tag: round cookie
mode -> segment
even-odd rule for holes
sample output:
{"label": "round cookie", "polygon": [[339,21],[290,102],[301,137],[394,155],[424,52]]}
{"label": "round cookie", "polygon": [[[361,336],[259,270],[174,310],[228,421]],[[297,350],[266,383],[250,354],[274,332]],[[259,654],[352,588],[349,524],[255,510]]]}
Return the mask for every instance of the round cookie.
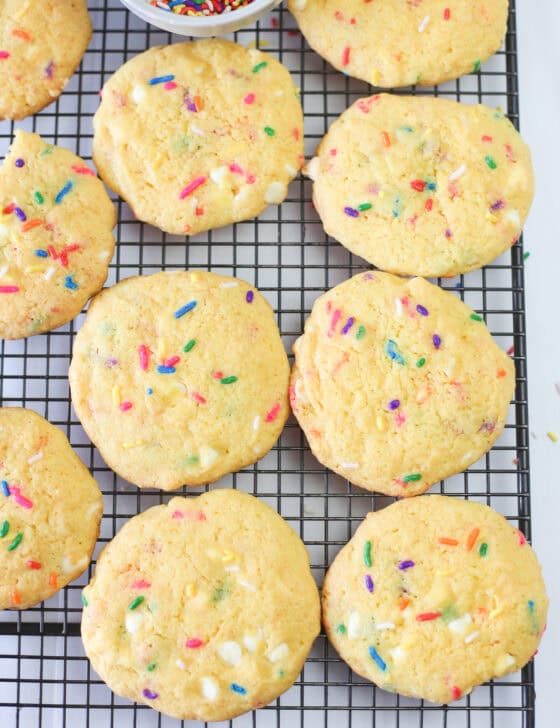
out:
{"label": "round cookie", "polygon": [[404,97],[384,94],[357,101],[333,124],[319,146],[316,157],[307,165],[306,173],[314,180],[313,199],[326,231],[354,253],[384,270],[408,275],[451,276],[482,267],[510,248],[519,237],[533,199],[534,181],[530,152],[513,125],[500,112],[482,105],[471,106],[439,98]]}
{"label": "round cookie", "polygon": [[293,410],[319,462],[362,488],[400,497],[414,496],[425,491],[435,482],[467,468],[489,450],[502,431],[514,389],[515,373],[511,359],[496,345],[482,319],[454,295],[420,278],[409,280],[378,272],[357,275],[318,298],[306,323],[304,333],[294,344],[295,361],[291,379],[290,396]]}
{"label": "round cookie", "polygon": [[119,69],[104,86],[101,104],[94,118],[94,158],[100,175],[133,209],[138,218],[170,233],[190,235],[257,216],[270,204],[280,204],[287,195],[289,182],[297,175],[303,161],[303,114],[295,87],[287,69],[273,57],[258,50],[252,50],[225,40],[211,39],[152,48],[134,58]]}
{"label": "round cookie", "polygon": [[369,3],[362,0],[351,0],[342,4],[334,0],[289,0],[288,7],[295,17],[304,36],[313,49],[339,70],[378,87],[386,88],[413,85],[429,86],[479,70],[481,65],[501,47],[506,31],[508,12],[508,0],[459,0],[411,0],[405,3],[401,0],[377,0]]}
{"label": "round cookie", "polygon": [[99,488],[60,430],[31,410],[0,407],[0,609],[25,609],[48,599],[82,573],[90,562],[99,531],[103,505]]}
{"label": "round cookie", "polygon": [[69,375],[73,402],[80,421],[108,464],[122,477],[139,486],[171,490],[183,485],[203,485],[255,462],[272,448],[278,439],[289,414],[288,393],[289,365],[272,309],[259,292],[241,280],[205,272],[182,271],[128,279],[102,292],[91,302],[85,322],[75,340]]}
{"label": "round cookie", "polygon": [[39,135],[17,130],[13,143],[0,171],[0,338],[17,339],[55,329],[73,319],[82,309],[87,300],[103,286],[114,249],[112,230],[116,222],[116,213],[102,183],[84,161],[66,149],[46,144]]}
{"label": "round cookie", "polygon": [[522,534],[490,507],[474,502],[443,496],[427,496],[398,502],[366,517],[348,544],[339,553],[325,576],[322,601],[324,626],[332,645],[355,672],[391,692],[444,704],[461,698],[476,686],[520,669],[533,657],[545,627],[548,602],[538,560]]}
{"label": "round cookie", "polygon": [[293,685],[320,629],[320,609],[318,591],[311,574],[307,552],[301,540],[275,511],[254,497],[238,491],[217,489],[194,498],[174,498],[166,505],[156,506],[130,520],[100,555],[93,578],[84,591],[82,634],[85,650],[93,666],[114,692],[177,718],[187,720],[222,721],[269,703]]}
{"label": "round cookie", "polygon": [[2,84],[0,88],[0,118],[18,120],[37,112],[57,99],[80,63],[89,42],[92,30],[86,0],[50,0],[46,2],[35,2],[16,0],[0,0],[0,67],[2,71]]}

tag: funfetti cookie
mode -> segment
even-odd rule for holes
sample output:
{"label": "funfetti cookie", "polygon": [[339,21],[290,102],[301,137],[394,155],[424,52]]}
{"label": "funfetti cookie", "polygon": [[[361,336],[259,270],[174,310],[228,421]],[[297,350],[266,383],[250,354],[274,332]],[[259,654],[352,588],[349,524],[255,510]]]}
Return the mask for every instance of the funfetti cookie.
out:
{"label": "funfetti cookie", "polygon": [[37,112],[57,99],[80,63],[89,42],[92,30],[86,0],[51,0],[44,2],[13,0],[0,0],[0,67],[2,74],[2,83],[0,87],[0,119],[21,119]]}
{"label": "funfetti cookie", "polygon": [[481,316],[470,309],[456,296],[420,278],[409,280],[378,271],[359,274],[316,299],[302,336],[294,343],[295,360],[291,380],[290,397],[293,410],[318,461],[356,485],[383,494],[405,497],[422,493],[439,480],[465,469],[489,450],[503,430],[515,382],[514,364],[493,340]]}
{"label": "funfetti cookie", "polygon": [[169,490],[185,485],[206,484],[255,462],[270,450],[279,437],[289,413],[288,394],[289,364],[271,307],[256,289],[241,280],[205,272],[179,272],[130,278],[102,292],[91,303],[84,323],[75,340],[69,376],[74,406],[82,425],[109,465],[121,476],[141,487],[154,487]]}
{"label": "funfetti cookie", "polygon": [[487,505],[444,496],[426,496],[399,502],[367,516],[347,545],[340,551],[328,571],[323,586],[323,622],[331,644],[355,672],[391,692],[444,704],[460,699],[478,685],[520,669],[531,659],[537,648],[546,624],[548,601],[537,557],[521,533]]}
{"label": "funfetti cookie", "polygon": [[73,450],[64,434],[33,411],[19,408],[0,408],[0,609],[25,609],[49,598],[80,575],[88,566],[97,539],[103,508],[101,493],[95,481]]}
{"label": "funfetti cookie", "polygon": [[108,185],[129,203],[138,218],[170,233],[190,235],[257,216],[269,205],[279,205],[287,195],[289,182],[297,175],[303,160],[303,115],[296,89],[287,69],[271,55],[223,40],[212,39],[152,48],[129,61],[116,72],[104,86],[101,104],[94,118],[94,159],[101,175]]}
{"label": "funfetti cookie", "polygon": [[114,692],[182,720],[224,721],[269,703],[293,685],[320,629],[319,598],[304,545],[285,520],[257,498],[238,491],[217,489],[195,498],[173,498],[168,504],[154,507],[128,521],[100,555],[93,578],[83,593],[82,639],[91,664]]}
{"label": "funfetti cookie", "polygon": [[482,105],[471,106],[440,98],[406,97],[383,94],[357,101],[331,126],[305,171],[314,180],[313,199],[326,231],[350,250],[383,270],[407,275],[450,276],[482,267],[510,248],[519,237],[533,199],[534,182],[530,151],[504,113]]}
{"label": "funfetti cookie", "polygon": [[353,0],[342,3],[335,0],[289,0],[288,7],[295,17],[304,36],[313,49],[340,71],[382,88],[405,86],[414,84],[431,85],[479,71],[482,63],[495,53],[502,45],[506,31],[508,8],[508,0],[407,0],[376,0],[372,2]]}
{"label": "funfetti cookie", "polygon": [[114,248],[113,228],[116,222],[115,208],[101,182],[83,160],[68,150],[48,144],[38,135],[18,130],[13,143],[0,171],[0,338],[17,339],[55,329],[77,316],[89,298],[101,288],[106,279]]}

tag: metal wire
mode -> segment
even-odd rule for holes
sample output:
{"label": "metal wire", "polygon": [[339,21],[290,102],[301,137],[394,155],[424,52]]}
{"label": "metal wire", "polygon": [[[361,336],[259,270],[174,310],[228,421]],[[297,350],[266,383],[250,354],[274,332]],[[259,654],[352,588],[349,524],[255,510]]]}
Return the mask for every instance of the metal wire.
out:
{"label": "metal wire", "polygon": [[[257,286],[274,306],[287,348],[300,333],[315,297],[367,266],[326,235],[311,204],[310,184],[299,177],[291,186],[288,200],[279,208],[270,208],[258,219],[187,239],[164,234],[135,220],[128,206],[118,199],[117,250],[110,269],[109,285],[131,275],[166,269],[199,268],[239,276]],[[12,727],[43,726],[177,726],[178,722],[114,696],[90,668],[79,639],[80,593],[88,574],[46,603],[24,612],[4,612],[0,617],[0,725]],[[351,673],[321,635],[296,685],[272,705],[229,723],[235,726],[284,726],[354,728],[382,726],[530,728],[534,727],[534,677],[532,664],[517,674],[482,687],[453,705],[441,708],[381,691]],[[457,293],[484,316],[499,344],[506,350],[512,347],[517,370],[517,386],[505,432],[496,447],[465,473],[447,480],[434,490],[490,504],[513,521],[531,538],[523,252],[522,242],[484,270],[437,283]],[[277,509],[303,538],[310,552],[314,575],[320,585],[324,571],[368,511],[385,505],[390,499],[369,495],[321,467],[313,458],[298,427],[291,419],[278,445],[258,464],[223,479],[219,486],[236,487],[255,494]],[[63,429],[103,489],[105,508],[97,553],[129,517],[169,498],[157,491],[141,491],[120,480],[105,464],[86,437],[70,404],[67,375],[73,337],[84,315],[55,332],[21,341],[1,343],[0,381],[2,405],[32,407]],[[137,20],[115,0],[91,0],[89,5],[96,32],[81,67],[58,102],[20,125],[91,160],[92,120],[101,86],[122,63],[150,46],[178,40]],[[300,89],[305,112],[306,152],[309,157],[332,121],[356,99],[372,92],[367,85],[336,72],[306,46],[286,8],[280,8],[254,28],[235,34],[240,43],[255,42],[257,46],[276,55],[290,68]],[[512,0],[506,46],[477,73],[432,89],[412,89],[412,93],[444,96],[470,103],[482,102],[505,108],[510,119],[518,126],[518,101],[515,4]],[[0,125],[0,151],[4,153],[12,138],[14,125],[4,121]]]}

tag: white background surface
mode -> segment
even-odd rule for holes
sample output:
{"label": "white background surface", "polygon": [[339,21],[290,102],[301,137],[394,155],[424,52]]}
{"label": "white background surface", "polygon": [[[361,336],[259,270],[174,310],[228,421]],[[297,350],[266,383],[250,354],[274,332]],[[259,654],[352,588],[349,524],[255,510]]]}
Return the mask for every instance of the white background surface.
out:
{"label": "white background surface", "polygon": [[560,25],[560,2],[544,0],[518,0],[518,30],[521,113],[521,132],[532,149],[537,181],[537,195],[530,218],[525,230],[525,248],[532,253],[526,264],[529,399],[531,438],[531,479],[533,522],[533,543],[543,564],[551,604],[547,632],[536,660],[536,728],[551,728],[560,724],[558,709],[558,657],[560,650],[560,584],[557,577],[560,552],[560,529],[557,524],[560,507],[560,442],[553,444],[546,435],[547,431],[556,431],[560,436],[560,396],[555,387],[555,382],[560,382],[560,330],[558,301],[560,257],[557,190],[559,149],[558,140],[558,120],[560,116],[560,86],[557,75],[557,68],[560,58],[557,30]]}

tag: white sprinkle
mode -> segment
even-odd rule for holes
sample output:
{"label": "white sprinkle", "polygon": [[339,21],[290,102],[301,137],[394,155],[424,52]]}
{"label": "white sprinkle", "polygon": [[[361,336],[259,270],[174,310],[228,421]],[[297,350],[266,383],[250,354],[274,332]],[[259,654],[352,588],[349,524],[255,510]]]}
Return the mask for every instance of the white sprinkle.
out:
{"label": "white sprinkle", "polygon": [[243,640],[244,645],[249,652],[253,653],[256,651],[258,644],[260,640],[258,636],[246,635]]}
{"label": "white sprinkle", "polygon": [[238,583],[245,588],[251,591],[257,592],[257,588],[253,585],[246,581],[241,579],[238,579]]}
{"label": "white sprinkle", "polygon": [[214,183],[220,186],[223,186],[225,177],[229,171],[226,165],[221,167],[212,169],[210,172],[210,177]]}
{"label": "white sprinkle", "polygon": [[403,307],[402,302],[400,298],[396,298],[395,301],[395,305],[396,315],[401,318],[403,311]]}
{"label": "white sprinkle", "polygon": [[3,278],[8,270],[8,267],[10,267],[6,264],[0,268],[0,278]]}
{"label": "white sprinkle", "polygon": [[108,251],[101,251],[98,256],[100,260],[105,260],[110,256],[110,252]]}
{"label": "white sprinkle", "polygon": [[202,689],[202,693],[205,698],[214,702],[218,696],[219,692],[219,687],[217,683],[214,679],[208,677],[204,677],[201,681]]}
{"label": "white sprinkle", "polygon": [[37,462],[42,459],[43,455],[43,451],[39,451],[34,455],[29,458],[27,462],[31,465]]}
{"label": "white sprinkle", "polygon": [[220,285],[221,288],[233,288],[238,286],[238,283],[235,281],[225,281],[227,282],[222,282]]}
{"label": "white sprinkle", "polygon": [[295,177],[297,174],[297,169],[292,166],[293,165],[287,164],[286,163],[285,168],[286,171],[290,176]]}
{"label": "white sprinkle", "polygon": [[130,611],[126,613],[125,622],[126,629],[129,633],[134,634],[138,631],[143,621],[143,616],[142,612],[136,611],[130,612]]}
{"label": "white sprinkle", "polygon": [[146,93],[144,87],[139,85],[135,85],[132,91],[131,96],[132,99],[135,104],[139,104],[145,97]]}
{"label": "white sprinkle", "polygon": [[466,171],[467,167],[463,164],[452,173],[449,177],[449,181],[453,182],[454,181],[460,178]]}
{"label": "white sprinkle", "polygon": [[185,664],[181,659],[177,659],[176,662],[177,667],[178,667],[183,670],[187,669]]}
{"label": "white sprinkle", "polygon": [[277,181],[272,181],[265,192],[264,199],[267,204],[278,204],[282,203],[285,198],[287,194],[287,189],[286,185],[281,182]]}
{"label": "white sprinkle", "polygon": [[519,213],[515,208],[506,212],[505,217],[508,220],[517,228],[521,228],[521,221]]}
{"label": "white sprinkle", "polygon": [[269,652],[267,656],[270,662],[274,663],[279,661],[287,657],[289,653],[289,648],[286,643],[282,643],[275,648]]}
{"label": "white sprinkle", "polygon": [[50,267],[49,267],[44,276],[45,280],[50,280],[54,274],[56,270],[57,269],[53,266],[52,266]]}
{"label": "white sprinkle", "polygon": [[227,572],[238,572],[240,569],[240,567],[236,565],[231,565],[233,566],[228,566],[223,569]]}
{"label": "white sprinkle", "polygon": [[469,644],[475,640],[479,635],[479,631],[475,631],[465,638],[465,644]]}
{"label": "white sprinkle", "polygon": [[256,431],[259,429],[260,425],[260,416],[258,415],[254,418],[253,423],[253,430]]}
{"label": "white sprinkle", "polygon": [[205,132],[194,124],[191,124],[188,130],[197,135],[204,136]]}
{"label": "white sprinkle", "polygon": [[469,626],[472,622],[471,616],[467,613],[462,617],[452,621],[448,622],[448,628],[455,633],[460,634],[464,634]]}
{"label": "white sprinkle", "polygon": [[347,633],[350,639],[356,639],[362,637],[362,631],[361,616],[357,611],[353,611],[350,615],[348,621]]}
{"label": "white sprinkle", "polygon": [[407,651],[402,648],[398,647],[389,651],[389,653],[394,662],[398,662],[402,660],[405,656]]}
{"label": "white sprinkle", "polygon": [[428,15],[426,16],[425,16],[418,28],[418,32],[422,33],[424,31],[428,24],[430,20],[430,16]]}
{"label": "white sprinkle", "polygon": [[242,653],[240,645],[234,641],[227,641],[218,647],[218,655],[227,663],[234,666],[240,662],[242,657]]}
{"label": "white sprinkle", "polygon": [[342,467],[345,469],[357,469],[359,468],[359,464],[357,463],[342,463]]}
{"label": "white sprinkle", "polygon": [[393,623],[388,622],[384,623],[380,623],[376,625],[377,630],[390,630],[395,629],[395,624]]}

